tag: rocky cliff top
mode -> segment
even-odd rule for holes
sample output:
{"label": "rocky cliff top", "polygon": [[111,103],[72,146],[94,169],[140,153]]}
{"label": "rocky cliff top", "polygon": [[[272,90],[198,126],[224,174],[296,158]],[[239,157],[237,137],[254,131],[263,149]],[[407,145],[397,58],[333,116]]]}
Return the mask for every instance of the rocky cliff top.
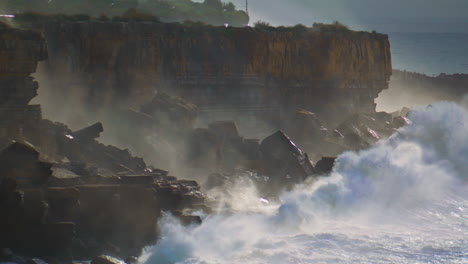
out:
{"label": "rocky cliff top", "polygon": [[[55,101],[59,98],[67,98],[66,94],[76,94],[68,105],[75,105],[82,109],[89,109],[92,113],[117,106],[137,108],[150,100],[157,91],[163,91],[184,97],[200,107],[203,112],[211,112],[212,107],[227,106],[237,109],[259,108],[263,111],[290,111],[289,107],[306,109],[322,115],[336,116],[343,112],[356,113],[375,111],[374,100],[381,91],[387,88],[392,69],[388,36],[384,34],[354,31],[338,26],[317,25],[310,28],[302,26],[273,28],[268,26],[235,28],[210,26],[199,23],[167,23],[136,21],[123,22],[90,20],[74,21],[63,19],[47,19],[41,22],[28,25],[43,34],[48,44],[49,59],[43,70],[46,85],[50,90],[43,93],[46,99]],[[53,108],[45,112],[58,113]]]}

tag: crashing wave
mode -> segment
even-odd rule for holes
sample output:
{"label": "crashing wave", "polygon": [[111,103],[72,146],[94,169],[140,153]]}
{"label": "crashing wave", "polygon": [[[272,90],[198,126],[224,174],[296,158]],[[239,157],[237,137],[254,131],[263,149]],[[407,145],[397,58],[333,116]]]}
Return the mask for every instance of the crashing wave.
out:
{"label": "crashing wave", "polygon": [[468,259],[468,194],[467,190],[468,168],[468,111],[461,106],[446,101],[412,111],[408,118],[412,121],[386,140],[382,140],[369,149],[358,152],[346,152],[339,156],[331,176],[315,182],[301,184],[292,191],[283,194],[279,204],[260,203],[251,188],[236,188],[236,194],[230,194],[229,200],[240,201],[235,212],[206,216],[201,225],[184,227],[168,214],[161,221],[162,236],[156,245],[146,248],[139,260],[143,263],[298,263],[347,263],[356,262],[379,263],[422,263],[426,262],[445,263],[462,263]]}

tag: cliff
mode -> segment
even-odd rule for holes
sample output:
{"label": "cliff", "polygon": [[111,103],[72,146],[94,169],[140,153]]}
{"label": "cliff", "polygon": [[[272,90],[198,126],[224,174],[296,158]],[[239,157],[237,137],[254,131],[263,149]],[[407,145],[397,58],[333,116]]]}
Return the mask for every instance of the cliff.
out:
{"label": "cliff", "polygon": [[[375,111],[374,100],[381,91],[386,88],[391,74],[391,59],[387,35],[345,30],[331,31],[303,27],[270,29],[218,27],[195,24],[168,24],[148,22],[110,22],[88,21],[79,22],[47,21],[33,26],[43,33],[48,44],[49,59],[41,70],[44,87],[48,88],[42,99],[49,99],[70,105],[85,106],[92,113],[105,107],[134,107],[150,101],[157,90],[183,96],[201,108],[202,113],[222,108],[256,112],[270,112],[277,115],[301,108],[316,112],[321,115],[339,115]],[[47,112],[58,112],[58,108]]]}
{"label": "cliff", "polygon": [[47,52],[45,42],[40,34],[30,31],[25,31],[14,29],[0,25],[0,128],[0,133],[1,137],[10,138],[16,138],[21,132],[23,127],[34,123],[41,119],[41,110],[39,105],[28,105],[32,98],[37,95],[38,85],[30,75],[35,72],[38,62],[47,58]]}
{"label": "cliff", "polygon": [[184,215],[181,211],[189,207],[205,210],[204,197],[197,182],[177,180],[166,171],[147,167],[143,159],[132,156],[129,151],[101,144],[96,141],[103,129],[100,123],[74,132],[65,125],[42,119],[40,105],[28,105],[37,94],[38,84],[30,75],[35,72],[38,62],[47,58],[47,51],[44,39],[36,32],[9,28],[0,24],[0,210],[0,262],[23,263],[35,262],[12,255],[12,251],[28,257],[40,257],[56,263],[71,263],[73,258],[88,259],[105,251],[114,250],[113,254],[124,256],[140,254],[141,249],[157,239],[157,222],[163,211],[171,211],[185,223],[200,222],[200,218]]}

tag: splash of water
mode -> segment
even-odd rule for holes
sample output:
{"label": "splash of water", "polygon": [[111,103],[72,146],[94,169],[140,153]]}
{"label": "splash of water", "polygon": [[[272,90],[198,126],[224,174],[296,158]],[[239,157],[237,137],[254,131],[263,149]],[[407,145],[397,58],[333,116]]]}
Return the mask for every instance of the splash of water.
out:
{"label": "splash of water", "polygon": [[[200,226],[183,227],[168,214],[161,222],[162,237],[156,245],[146,248],[140,259],[141,263],[315,263],[348,263],[353,262],[376,263],[463,263],[468,260],[468,162],[468,113],[462,106],[443,102],[412,111],[409,117],[413,123],[401,129],[389,139],[381,141],[371,148],[360,152],[347,152],[339,156],[331,177],[322,179],[317,182],[307,182],[282,196],[280,204],[267,206],[259,212],[257,203],[253,211],[244,200],[234,213],[223,213],[206,217]],[[249,198],[253,192],[249,189]],[[237,199],[231,195],[229,199]]]}

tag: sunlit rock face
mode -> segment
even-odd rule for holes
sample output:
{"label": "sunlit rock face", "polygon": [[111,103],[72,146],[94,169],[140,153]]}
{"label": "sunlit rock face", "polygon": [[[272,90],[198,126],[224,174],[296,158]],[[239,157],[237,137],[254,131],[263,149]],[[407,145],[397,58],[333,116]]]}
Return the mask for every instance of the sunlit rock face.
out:
{"label": "sunlit rock face", "polygon": [[387,88],[391,72],[391,62],[388,36],[383,34],[348,31],[321,31],[303,27],[271,29],[216,27],[194,24],[189,25],[142,22],[100,22],[96,21],[76,22],[48,21],[34,27],[43,33],[48,44],[49,59],[41,70],[49,91],[43,94],[51,99],[57,98],[86,106],[92,111],[108,106],[136,106],[150,101],[156,90],[170,92],[190,99],[192,103],[203,107],[202,112],[222,106],[226,109],[281,114],[290,111],[289,107],[306,109],[327,116],[376,111],[374,100],[381,91]]}
{"label": "sunlit rock face", "polygon": [[38,84],[29,75],[35,72],[37,63],[47,58],[47,51],[45,43],[40,34],[30,31],[19,30],[0,25],[0,136],[8,138],[17,138],[21,132],[23,127],[38,121],[41,117],[41,110],[39,105],[28,105],[31,99],[37,95]]}

